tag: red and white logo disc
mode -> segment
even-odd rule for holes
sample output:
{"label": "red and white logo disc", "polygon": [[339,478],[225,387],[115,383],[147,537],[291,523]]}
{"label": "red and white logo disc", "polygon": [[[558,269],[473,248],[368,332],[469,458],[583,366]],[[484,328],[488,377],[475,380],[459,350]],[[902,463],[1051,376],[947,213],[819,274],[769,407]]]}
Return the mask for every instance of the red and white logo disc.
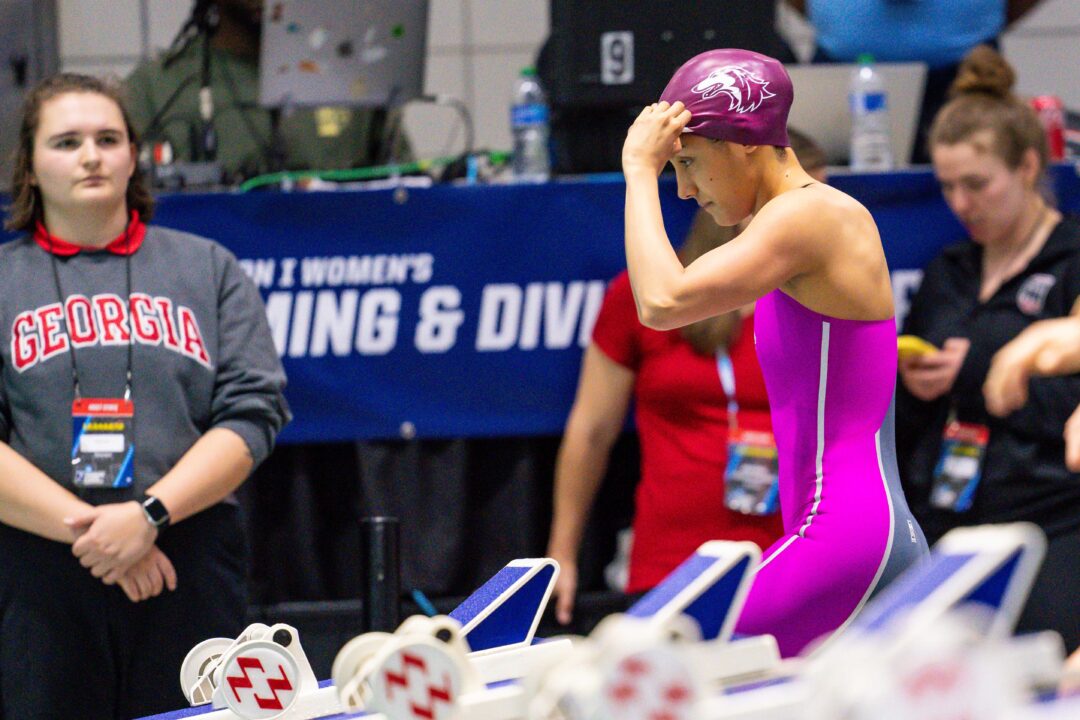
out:
{"label": "red and white logo disc", "polygon": [[291,707],[297,697],[299,680],[299,671],[296,661],[286,649],[274,642],[258,640],[242,643],[233,650],[225,660],[219,675],[221,679],[219,685],[229,709],[245,720],[268,720],[282,714]]}
{"label": "red and white logo disc", "polygon": [[608,716],[616,720],[692,720],[695,697],[694,681],[689,671],[675,653],[663,647],[628,654],[615,664],[603,687],[603,701],[608,710]]}
{"label": "red and white logo disc", "polygon": [[450,720],[456,716],[458,699],[463,687],[463,672],[437,640],[410,642],[390,650],[383,660],[376,665],[369,680],[372,689],[371,708],[397,720]]}

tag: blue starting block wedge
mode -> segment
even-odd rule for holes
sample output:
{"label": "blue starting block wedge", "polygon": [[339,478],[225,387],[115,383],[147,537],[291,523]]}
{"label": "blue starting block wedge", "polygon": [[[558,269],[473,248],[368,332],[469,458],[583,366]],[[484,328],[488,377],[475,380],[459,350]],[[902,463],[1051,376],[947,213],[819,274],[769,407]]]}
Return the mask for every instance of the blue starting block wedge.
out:
{"label": "blue starting block wedge", "polygon": [[869,632],[881,631],[900,616],[907,616],[907,622],[921,627],[956,609],[974,609],[983,620],[982,630],[988,638],[1007,638],[1013,631],[1045,553],[1046,541],[1041,529],[1029,523],[961,528],[950,531],[935,545],[927,562],[912,568],[902,575],[865,609],[852,625],[854,629]]}
{"label": "blue starting block wedge", "polygon": [[448,614],[461,624],[463,636],[472,652],[498,649],[503,650],[529,646],[554,587],[558,574],[558,565],[553,559],[521,559],[512,561]]}
{"label": "blue starting block wedge", "polygon": [[730,640],[733,629],[750,587],[753,572],[760,560],[760,549],[753,542],[710,541],[701,545],[697,551],[629,609],[626,615],[665,625],[680,615],[686,615],[698,623],[702,640]]}

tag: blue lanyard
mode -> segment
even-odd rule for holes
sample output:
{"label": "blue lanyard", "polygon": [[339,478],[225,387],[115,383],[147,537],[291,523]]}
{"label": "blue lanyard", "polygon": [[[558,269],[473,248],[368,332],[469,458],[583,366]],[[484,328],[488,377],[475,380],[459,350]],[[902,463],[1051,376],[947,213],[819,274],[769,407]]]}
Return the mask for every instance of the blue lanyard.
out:
{"label": "blue lanyard", "polygon": [[733,430],[737,428],[737,422],[738,404],[736,398],[736,392],[735,377],[732,364],[729,356],[724,348],[719,348],[716,353],[716,360],[718,373],[722,388],[728,399],[729,426]]}

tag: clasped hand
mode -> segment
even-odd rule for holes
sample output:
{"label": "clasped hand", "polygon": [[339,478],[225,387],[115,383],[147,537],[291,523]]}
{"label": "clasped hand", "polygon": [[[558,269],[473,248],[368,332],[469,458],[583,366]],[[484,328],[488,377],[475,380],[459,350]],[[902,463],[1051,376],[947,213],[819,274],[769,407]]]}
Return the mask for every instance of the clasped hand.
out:
{"label": "clasped hand", "polygon": [[658,175],[664,167],[681,148],[680,136],[691,118],[691,114],[680,100],[671,105],[665,102],[655,103],[644,108],[628,131],[622,153],[622,161],[624,172],[640,169],[646,169]]}
{"label": "clasped hand", "polygon": [[157,530],[147,522],[141,506],[134,501],[93,506],[79,515],[64,519],[75,538],[72,548],[73,555],[97,578],[108,584],[119,584],[130,599],[135,602],[159,595],[166,586],[172,591],[176,586],[176,574],[171,562],[156,545]]}

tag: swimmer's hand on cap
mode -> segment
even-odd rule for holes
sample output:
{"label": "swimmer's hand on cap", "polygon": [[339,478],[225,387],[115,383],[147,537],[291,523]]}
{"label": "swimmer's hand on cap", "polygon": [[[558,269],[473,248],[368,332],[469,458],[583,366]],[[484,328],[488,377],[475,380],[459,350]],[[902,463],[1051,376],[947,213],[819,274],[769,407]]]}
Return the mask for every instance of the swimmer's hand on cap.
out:
{"label": "swimmer's hand on cap", "polygon": [[624,174],[629,175],[635,172],[647,171],[659,176],[663,168],[681,148],[680,136],[691,118],[691,114],[680,100],[671,105],[664,100],[645,107],[629,129],[622,152],[622,162]]}

